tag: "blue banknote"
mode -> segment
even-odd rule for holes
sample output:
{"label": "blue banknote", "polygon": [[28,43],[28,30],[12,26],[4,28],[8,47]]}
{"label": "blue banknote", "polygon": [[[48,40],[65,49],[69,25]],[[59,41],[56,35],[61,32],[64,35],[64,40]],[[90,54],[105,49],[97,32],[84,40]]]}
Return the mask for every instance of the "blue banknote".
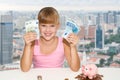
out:
{"label": "blue banknote", "polygon": [[77,35],[79,33],[80,29],[80,28],[74,21],[70,20],[66,20],[66,24],[65,25],[66,27],[64,32],[62,36],[63,38],[67,38],[67,36],[71,33],[73,33]]}

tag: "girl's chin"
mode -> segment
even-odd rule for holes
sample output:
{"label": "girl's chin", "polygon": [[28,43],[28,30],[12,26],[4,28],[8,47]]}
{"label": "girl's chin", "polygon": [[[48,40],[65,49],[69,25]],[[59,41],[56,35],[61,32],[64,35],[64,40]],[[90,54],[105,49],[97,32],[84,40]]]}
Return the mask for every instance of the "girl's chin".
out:
{"label": "girl's chin", "polygon": [[50,39],[51,41],[52,37],[44,37],[44,39],[49,41]]}

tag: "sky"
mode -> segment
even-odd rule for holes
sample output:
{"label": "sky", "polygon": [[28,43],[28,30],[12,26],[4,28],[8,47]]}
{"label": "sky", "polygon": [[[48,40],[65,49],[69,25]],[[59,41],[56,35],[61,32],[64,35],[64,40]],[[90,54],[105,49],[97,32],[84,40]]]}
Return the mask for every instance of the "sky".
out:
{"label": "sky", "polygon": [[0,10],[29,10],[27,11],[32,10],[38,10],[42,8],[42,7],[49,6],[55,7],[60,10],[120,10],[120,0],[0,0]]}

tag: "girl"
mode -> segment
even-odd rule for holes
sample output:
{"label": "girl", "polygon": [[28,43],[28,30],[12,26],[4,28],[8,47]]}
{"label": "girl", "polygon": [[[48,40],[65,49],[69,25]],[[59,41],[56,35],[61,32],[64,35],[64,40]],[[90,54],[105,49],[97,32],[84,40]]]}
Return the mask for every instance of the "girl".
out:
{"label": "girl", "polygon": [[60,37],[58,37],[57,38],[56,33],[59,28],[60,24],[59,19],[59,15],[57,11],[57,10],[52,7],[43,7],[45,8],[41,9],[38,15],[39,27],[40,34],[40,38],[36,40],[37,36],[35,32],[29,32],[24,35],[24,39],[25,43],[23,54],[21,58],[20,64],[21,68],[21,70],[25,72],[30,70],[32,63],[34,68],[58,68],[63,66],[64,59],[65,57],[67,61],[69,66],[70,66],[71,70],[76,71],[78,71],[80,67],[80,61],[79,57],[77,53],[76,45],[78,41],[78,37],[74,34],[70,34],[67,38],[68,39],[64,39]]}

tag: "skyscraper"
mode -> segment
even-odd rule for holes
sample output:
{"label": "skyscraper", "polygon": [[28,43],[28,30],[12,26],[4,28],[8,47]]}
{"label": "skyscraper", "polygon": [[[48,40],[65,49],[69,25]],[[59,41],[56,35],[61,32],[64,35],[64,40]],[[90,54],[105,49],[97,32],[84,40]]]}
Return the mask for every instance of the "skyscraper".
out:
{"label": "skyscraper", "polygon": [[0,15],[0,63],[1,65],[5,64],[12,63],[12,54],[13,42],[12,44],[13,40],[13,22],[12,15]]}
{"label": "skyscraper", "polygon": [[95,48],[103,49],[104,47],[104,35],[103,31],[102,26],[98,25],[96,29],[95,42]]}
{"label": "skyscraper", "polygon": [[98,14],[98,16],[96,20],[98,21],[96,21],[97,23],[95,34],[95,48],[103,49],[104,47],[104,32],[103,28],[101,24],[102,24],[100,16],[100,14]]}

